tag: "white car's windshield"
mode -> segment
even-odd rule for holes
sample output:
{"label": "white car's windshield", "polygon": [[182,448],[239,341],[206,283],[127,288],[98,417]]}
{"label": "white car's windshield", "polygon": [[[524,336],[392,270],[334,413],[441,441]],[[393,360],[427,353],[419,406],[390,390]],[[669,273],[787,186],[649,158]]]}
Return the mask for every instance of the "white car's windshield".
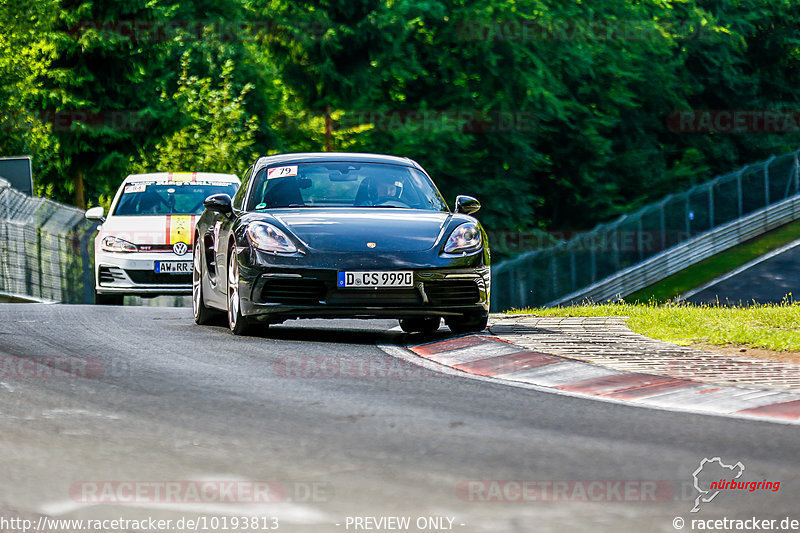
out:
{"label": "white car's windshield", "polygon": [[286,165],[277,165],[260,171],[255,177],[247,205],[247,211],[287,207],[391,207],[446,211],[447,205],[428,177],[417,169],[400,165],[369,163],[330,162],[326,163],[302,163]]}
{"label": "white car's windshield", "polygon": [[191,181],[155,182],[136,182],[125,185],[123,192],[113,214],[117,216],[145,216],[179,214],[188,214],[200,215],[204,209],[203,202],[209,195],[224,193],[233,196],[238,188],[237,184],[219,181]]}

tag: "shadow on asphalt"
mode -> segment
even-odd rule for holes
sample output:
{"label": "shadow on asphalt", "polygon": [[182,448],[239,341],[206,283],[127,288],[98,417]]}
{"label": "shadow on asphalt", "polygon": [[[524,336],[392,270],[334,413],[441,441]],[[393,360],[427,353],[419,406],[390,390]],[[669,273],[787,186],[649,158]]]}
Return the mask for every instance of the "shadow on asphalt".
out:
{"label": "shadow on asphalt", "polygon": [[456,336],[447,329],[443,327],[431,334],[408,334],[398,330],[394,331],[364,328],[364,329],[349,328],[345,329],[336,329],[328,327],[311,327],[274,325],[266,329],[255,327],[250,336],[280,340],[308,341],[341,344],[358,344],[363,345],[386,344],[404,345],[411,344],[420,344],[447,339]]}

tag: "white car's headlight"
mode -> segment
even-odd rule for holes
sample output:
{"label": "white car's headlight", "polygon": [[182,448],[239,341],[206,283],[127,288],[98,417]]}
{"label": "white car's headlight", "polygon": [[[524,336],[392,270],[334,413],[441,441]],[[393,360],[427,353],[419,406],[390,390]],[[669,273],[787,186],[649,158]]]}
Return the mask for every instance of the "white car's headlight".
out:
{"label": "white car's headlight", "polygon": [[475,251],[481,248],[482,244],[482,238],[480,230],[475,223],[468,222],[457,227],[450,235],[443,249],[443,253],[451,254],[466,253]]}
{"label": "white car's headlight", "polygon": [[260,250],[276,253],[292,253],[297,252],[297,248],[287,236],[286,234],[276,227],[266,222],[254,222],[249,225],[246,231],[249,239],[253,246]]}
{"label": "white car's headlight", "polygon": [[137,246],[125,240],[112,236],[106,236],[102,241],[101,247],[103,251],[112,252],[137,252]]}

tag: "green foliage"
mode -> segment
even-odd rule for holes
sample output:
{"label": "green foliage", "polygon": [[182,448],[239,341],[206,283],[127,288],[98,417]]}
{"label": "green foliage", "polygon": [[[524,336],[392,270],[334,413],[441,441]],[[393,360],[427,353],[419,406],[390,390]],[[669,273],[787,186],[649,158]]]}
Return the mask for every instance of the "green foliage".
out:
{"label": "green foliage", "polygon": [[670,121],[676,112],[687,110],[794,110],[800,103],[800,35],[800,4],[789,0],[681,0],[566,2],[559,0],[233,0],[94,2],[83,0],[5,0],[0,9],[0,111],[17,113],[25,127],[0,130],[0,151],[4,154],[27,152],[35,155],[38,188],[57,199],[80,202],[80,183],[90,204],[111,193],[126,173],[146,168],[222,169],[240,174],[258,154],[325,149],[382,152],[411,157],[430,170],[451,205],[456,194],[475,194],[484,205],[479,215],[490,230],[581,230],[740,165],[796,148],[800,133],[686,132]]}
{"label": "green foliage", "polygon": [[0,155],[32,155],[35,175],[52,168],[52,152],[57,150],[57,144],[51,135],[49,124],[44,121],[35,104],[35,98],[42,93],[42,78],[51,66],[55,55],[55,49],[48,37],[54,22],[53,12],[56,4],[54,0],[4,0],[0,4],[0,80]]}
{"label": "green foliage", "polygon": [[182,126],[176,131],[158,141],[152,149],[140,150],[137,156],[131,159],[131,172],[182,171],[199,171],[229,173],[237,173],[241,171],[242,162],[251,160],[255,153],[253,149],[254,137],[259,128],[256,116],[248,116],[244,103],[246,94],[253,89],[253,85],[245,85],[237,95],[232,84],[233,63],[230,59],[223,63],[218,80],[189,74],[191,64],[190,53],[186,52],[181,59],[182,68],[176,91],[170,95],[162,92],[161,101],[166,106],[171,105],[180,110]]}

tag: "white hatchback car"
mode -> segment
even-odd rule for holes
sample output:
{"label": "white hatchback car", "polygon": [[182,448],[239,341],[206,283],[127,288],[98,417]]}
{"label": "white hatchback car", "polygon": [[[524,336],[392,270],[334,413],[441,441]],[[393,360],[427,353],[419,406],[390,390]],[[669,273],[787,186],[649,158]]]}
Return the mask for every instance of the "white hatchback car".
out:
{"label": "white hatchback car", "polygon": [[195,223],[204,210],[203,201],[210,195],[223,193],[233,197],[241,182],[235,175],[206,173],[164,173],[129,175],[121,185],[113,200],[107,218],[102,207],[87,209],[86,218],[101,223],[95,242],[95,303],[121,305],[125,294],[147,296],[166,294],[191,294],[193,240]]}

